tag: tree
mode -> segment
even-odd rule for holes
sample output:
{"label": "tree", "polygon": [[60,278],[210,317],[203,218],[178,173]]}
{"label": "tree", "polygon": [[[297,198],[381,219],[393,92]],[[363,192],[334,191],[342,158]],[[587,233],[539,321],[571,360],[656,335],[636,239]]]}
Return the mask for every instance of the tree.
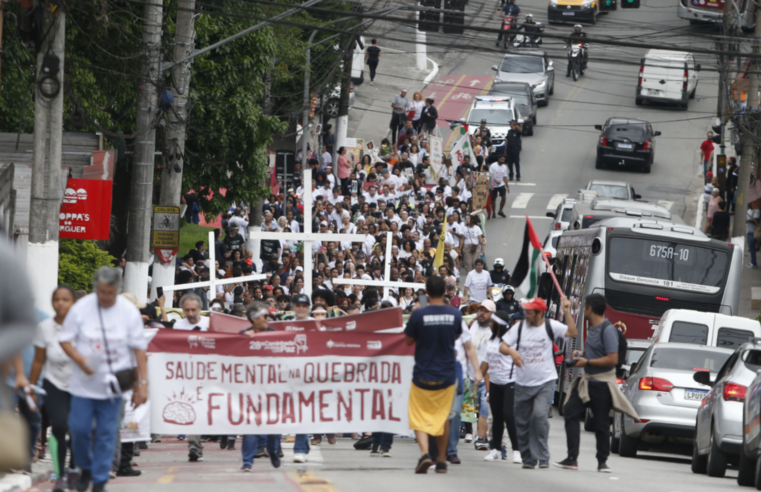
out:
{"label": "tree", "polygon": [[58,278],[59,284],[69,285],[76,290],[92,291],[92,282],[96,270],[102,266],[112,266],[115,258],[95,245],[95,241],[71,239],[61,239],[59,246],[59,263]]}

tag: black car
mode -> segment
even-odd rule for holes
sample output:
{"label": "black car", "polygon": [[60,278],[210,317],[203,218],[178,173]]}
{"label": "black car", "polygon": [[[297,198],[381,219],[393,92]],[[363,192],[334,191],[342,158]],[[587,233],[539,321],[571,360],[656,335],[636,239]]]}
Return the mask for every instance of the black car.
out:
{"label": "black car", "polygon": [[523,82],[495,82],[492,87],[488,95],[491,96],[507,96],[514,99],[517,110],[524,119],[523,128],[523,135],[530,136],[534,134],[534,127],[537,121],[537,112],[538,104],[530,84]]}
{"label": "black car", "polygon": [[604,125],[595,125],[595,129],[602,130],[597,147],[596,169],[601,169],[607,167],[627,167],[632,166],[642,169],[645,173],[649,173],[654,160],[654,137],[661,135],[661,131],[653,131],[651,124],[647,121],[622,117],[614,117],[607,120]]}

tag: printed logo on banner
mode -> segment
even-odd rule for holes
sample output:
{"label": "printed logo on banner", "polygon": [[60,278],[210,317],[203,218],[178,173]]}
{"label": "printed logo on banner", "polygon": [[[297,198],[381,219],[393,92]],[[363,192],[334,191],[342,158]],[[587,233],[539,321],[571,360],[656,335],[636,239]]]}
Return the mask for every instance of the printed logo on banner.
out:
{"label": "printed logo on banner", "polygon": [[328,340],[326,344],[328,348],[361,348],[361,344],[355,344],[340,342],[335,342],[332,340]]}
{"label": "printed logo on banner", "polygon": [[266,341],[255,340],[249,342],[249,350],[261,350],[270,351],[273,353],[294,353],[299,354],[308,350],[307,341],[307,337],[304,333],[299,335],[296,335],[292,341]]}
{"label": "printed logo on banner", "polygon": [[382,342],[380,341],[367,341],[367,348],[369,349],[380,350],[382,347]]}
{"label": "printed logo on banner", "polygon": [[168,423],[179,425],[192,425],[196,419],[196,414],[191,403],[195,403],[194,398],[185,392],[184,387],[179,396],[174,394],[167,405],[163,408],[162,415],[164,421]]}
{"label": "printed logo on banner", "polygon": [[189,336],[188,341],[190,348],[197,348],[199,345],[204,348],[209,349],[215,349],[215,338],[210,338],[195,336]]}
{"label": "printed logo on banner", "polygon": [[305,328],[301,326],[286,326],[284,331],[305,331]]}
{"label": "printed logo on banner", "polygon": [[82,188],[75,190],[72,188],[66,188],[63,203],[71,204],[75,204],[79,201],[83,201],[87,200],[87,191]]}
{"label": "printed logo on banner", "polygon": [[356,329],[356,325],[357,327],[356,321],[349,321],[346,325],[346,330],[352,330]]}

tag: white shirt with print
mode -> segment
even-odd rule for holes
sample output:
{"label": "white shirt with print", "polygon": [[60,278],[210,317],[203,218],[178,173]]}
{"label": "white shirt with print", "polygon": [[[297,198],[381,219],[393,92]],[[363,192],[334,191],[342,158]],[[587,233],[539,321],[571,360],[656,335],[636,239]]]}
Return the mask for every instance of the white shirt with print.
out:
{"label": "white shirt with print", "polygon": [[[523,359],[523,367],[519,368],[516,365],[514,373],[516,385],[533,387],[538,386],[557,379],[557,373],[555,365],[553,345],[555,339],[565,337],[568,330],[567,326],[551,318],[550,323],[554,336],[553,340],[548,340],[547,332],[543,321],[538,327],[532,326],[523,321],[522,331],[519,325],[515,325],[504,335],[503,340],[512,348],[516,348]],[[521,331],[520,343],[518,344],[518,335]]]}

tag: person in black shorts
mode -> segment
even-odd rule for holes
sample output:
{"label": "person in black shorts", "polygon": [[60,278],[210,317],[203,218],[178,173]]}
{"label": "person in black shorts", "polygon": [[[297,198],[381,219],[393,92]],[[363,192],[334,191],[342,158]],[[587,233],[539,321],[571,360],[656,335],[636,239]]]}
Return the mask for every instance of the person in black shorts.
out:
{"label": "person in black shorts", "polygon": [[369,67],[370,71],[370,85],[373,86],[377,68],[379,61],[381,55],[381,51],[379,47],[377,47],[377,40],[372,38],[371,46],[367,48],[366,52],[365,57],[366,62]]}

